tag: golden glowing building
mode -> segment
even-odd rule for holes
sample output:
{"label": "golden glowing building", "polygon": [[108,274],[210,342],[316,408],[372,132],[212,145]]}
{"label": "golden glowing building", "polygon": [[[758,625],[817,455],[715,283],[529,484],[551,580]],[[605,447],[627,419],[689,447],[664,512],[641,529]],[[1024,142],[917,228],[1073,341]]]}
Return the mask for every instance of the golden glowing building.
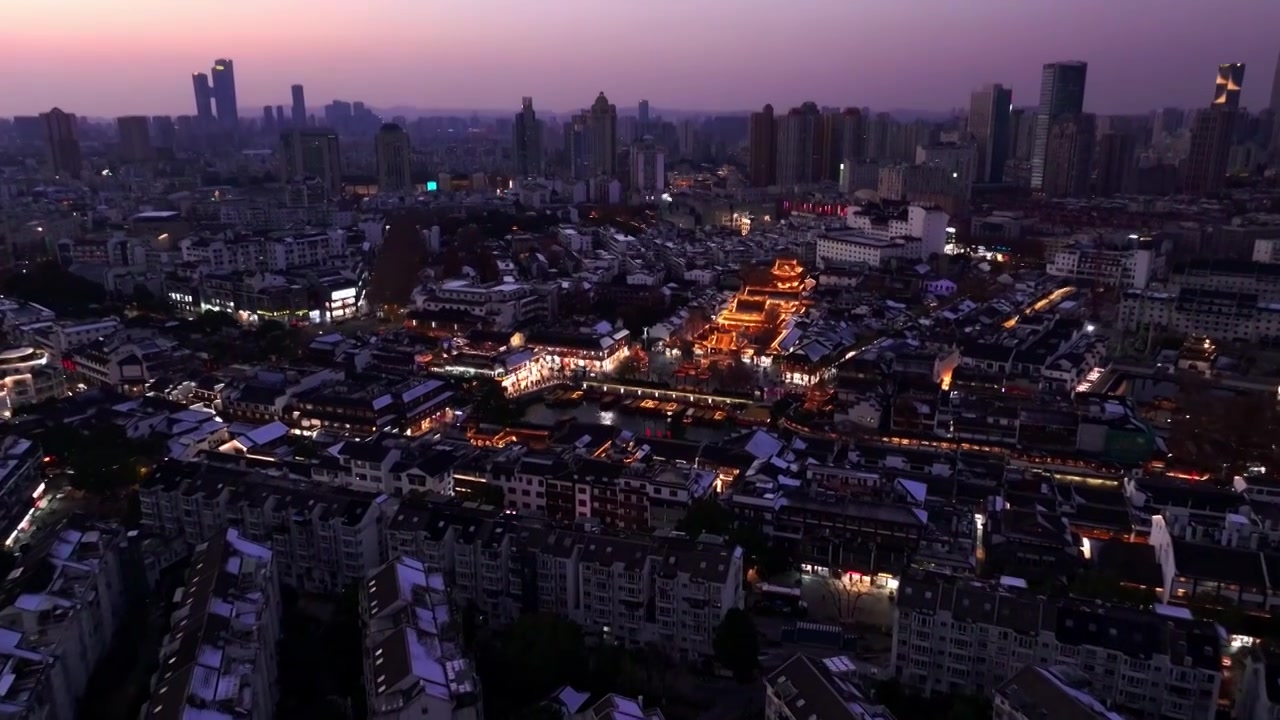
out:
{"label": "golden glowing building", "polygon": [[757,354],[771,354],[776,350],[775,345],[789,319],[804,310],[808,302],[806,296],[812,285],[803,266],[794,259],[777,259],[769,270],[744,276],[742,286],[723,311],[719,313],[698,340],[698,345],[711,354],[725,353],[732,354],[749,350]]}

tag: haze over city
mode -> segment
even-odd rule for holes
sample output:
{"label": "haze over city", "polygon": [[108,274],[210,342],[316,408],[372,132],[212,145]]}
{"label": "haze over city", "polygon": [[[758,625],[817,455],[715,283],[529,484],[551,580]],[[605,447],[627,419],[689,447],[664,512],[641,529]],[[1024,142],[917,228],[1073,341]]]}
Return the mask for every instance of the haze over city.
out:
{"label": "haze over city", "polygon": [[[355,6],[330,0],[226,0],[215,5],[154,0],[60,2],[55,23],[46,4],[7,2],[0,10],[0,115],[32,114],[57,105],[88,116],[191,113],[190,72],[207,71],[211,57],[234,57],[241,105],[245,108],[287,102],[290,83],[304,83],[314,108],[334,98],[360,98],[373,107],[508,110],[529,94],[546,110],[564,112],[587,106],[600,89],[623,108],[646,96],[659,108],[716,111],[750,110],[769,102],[786,107],[802,102],[943,111],[966,104],[971,90],[985,81],[1013,87],[1015,104],[1034,104],[1043,62],[1080,58],[1091,65],[1086,106],[1091,112],[1143,112],[1159,106],[1194,106],[1204,104],[1211,71],[1218,63],[1241,62],[1251,68],[1242,105],[1265,106],[1269,75],[1276,61],[1275,28],[1280,27],[1280,4],[1270,0],[1125,0],[944,2],[932,0],[877,4],[832,0],[741,0],[734,4],[709,0],[654,0],[637,4],[574,0],[537,3],[491,0],[463,3],[374,0]],[[39,65],[39,82],[32,81],[32,61]]]}
{"label": "haze over city", "polygon": [[1280,0],[208,0],[0,0],[0,720],[1280,720]]}

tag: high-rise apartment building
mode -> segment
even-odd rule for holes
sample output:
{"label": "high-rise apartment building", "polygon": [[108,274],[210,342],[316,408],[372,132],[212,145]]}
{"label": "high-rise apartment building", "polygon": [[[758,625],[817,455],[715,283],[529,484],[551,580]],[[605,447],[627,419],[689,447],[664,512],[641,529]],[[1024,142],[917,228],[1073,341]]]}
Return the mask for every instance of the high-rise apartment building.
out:
{"label": "high-rise apartment building", "polygon": [[642,135],[646,133],[650,119],[650,108],[648,99],[640,99],[638,106],[638,118],[640,129]]}
{"label": "high-rise apartment building", "polygon": [[677,145],[678,151],[677,158],[683,160],[696,160],[702,144],[698,121],[688,118],[681,121],[677,126]]}
{"label": "high-rise apartment building", "polygon": [[1228,170],[1228,165],[1237,122],[1240,114],[1239,97],[1243,84],[1245,68],[1243,64],[1224,64],[1219,66],[1215,86],[1213,102],[1207,110],[1201,110],[1196,116],[1192,130],[1190,150],[1183,189],[1190,194],[1209,194],[1222,190]]}
{"label": "high-rise apartment building", "polygon": [[1003,181],[1003,172],[1010,141],[1010,113],[1012,109],[1012,90],[999,84],[987,84],[972,93],[967,128],[977,147],[979,163],[976,181],[982,183],[998,183]]}
{"label": "high-rise apartment building", "polygon": [[589,138],[593,175],[602,175],[611,178],[617,176],[617,114],[616,107],[610,103],[604,93],[600,92],[590,109],[590,121]]}
{"label": "high-rise apartment building", "polygon": [[219,123],[224,129],[235,130],[238,126],[238,111],[233,62],[228,59],[219,59],[214,61],[211,74],[212,82],[212,93]]}
{"label": "high-rise apartment building", "polygon": [[275,105],[275,124],[277,129],[282,129],[286,126],[285,119],[285,110],[283,105]]}
{"label": "high-rise apartment building", "polygon": [[295,128],[281,133],[282,178],[291,181],[312,179],[319,180],[324,186],[329,197],[339,197],[341,193],[341,166],[339,140],[337,133],[332,130],[323,128]]}
{"label": "high-rise apartment building", "polygon": [[1057,116],[1051,124],[1047,139],[1041,190],[1047,197],[1083,197],[1088,195],[1096,131],[1095,115],[1084,113]]}
{"label": "high-rise apartment building", "polygon": [[176,127],[172,118],[168,116],[155,116],[150,119],[151,125],[151,135],[154,147],[172,150],[176,142]]}
{"label": "high-rise apartment building", "polygon": [[532,97],[523,97],[522,102],[522,110],[514,116],[513,130],[515,171],[518,177],[542,177],[545,173],[543,146],[543,123],[537,119]]}
{"label": "high-rise apartment building", "polygon": [[1136,139],[1132,134],[1126,133],[1113,132],[1103,134],[1098,140],[1096,156],[1097,160],[1097,172],[1095,190],[1095,196],[1107,197],[1127,192],[1131,183],[1130,178],[1135,167],[1136,149]]}
{"label": "high-rise apartment building", "polygon": [[293,127],[300,128],[307,126],[307,113],[303,85],[299,84],[295,84],[291,86],[291,120]]}
{"label": "high-rise apartment building", "polygon": [[616,107],[609,103],[602,91],[589,110],[574,115],[563,127],[565,149],[568,159],[570,177],[579,180],[590,180],[603,176],[611,178],[615,176],[617,168],[617,120]]}
{"label": "high-rise apartment building", "polygon": [[939,143],[917,146],[915,161],[917,165],[941,167],[949,176],[953,186],[951,193],[967,198],[979,176],[981,162],[978,148],[975,144],[965,143]]}
{"label": "high-rise apartment building", "polygon": [[1007,148],[1007,159],[1023,162],[1029,162],[1034,150],[1036,118],[1035,113],[1025,108],[1016,108],[1010,112],[1010,129]]}
{"label": "high-rise apartment building", "polygon": [[204,73],[193,73],[192,77],[196,109],[196,117],[198,123],[207,127],[212,124],[214,119],[213,104],[213,96],[208,75]]}
{"label": "high-rise apartment building", "polygon": [[375,152],[379,193],[405,194],[412,191],[411,170],[411,145],[409,136],[398,124],[386,123],[380,128],[375,138]]}
{"label": "high-rise apartment building", "polygon": [[840,152],[840,164],[856,163],[865,158],[866,146],[866,128],[863,115],[858,108],[846,108],[842,114]]}
{"label": "high-rise apartment building", "polygon": [[819,181],[834,182],[839,181],[839,169],[844,156],[843,144],[844,138],[843,131],[845,116],[842,112],[831,110],[822,113],[818,124],[817,143],[816,153],[818,165],[816,169]]}
{"label": "high-rise apartment building", "polygon": [[67,113],[56,107],[40,116],[44,126],[48,164],[52,174],[80,179],[82,171],[81,145],[78,138],[77,119],[74,114]]}
{"label": "high-rise apartment building", "polygon": [[569,178],[576,180],[584,180],[592,178],[589,139],[590,116],[586,113],[579,113],[574,115],[562,125],[563,137],[563,146],[567,161]]}
{"label": "high-rise apartment building", "polygon": [[822,181],[823,160],[820,133],[822,114],[815,103],[807,102],[777,119],[777,184],[786,187],[811,184]]}
{"label": "high-rise apartment building", "polygon": [[1031,186],[1033,190],[1043,190],[1046,171],[1045,167],[1050,129],[1055,120],[1065,115],[1077,115],[1082,113],[1087,73],[1087,63],[1079,61],[1065,61],[1043,65],[1039,103],[1036,116],[1034,144],[1031,160]]}
{"label": "high-rise apartment building", "polygon": [[646,201],[655,199],[662,194],[666,186],[665,175],[665,150],[650,138],[646,137],[634,144],[631,149],[630,158],[630,179],[631,191]]}
{"label": "high-rise apartment building", "polygon": [[762,110],[751,114],[749,121],[749,178],[752,185],[758,187],[767,187],[776,184],[776,124],[772,105],[766,104]]}
{"label": "high-rise apartment building", "polygon": [[262,124],[262,130],[268,132],[276,129],[274,109],[271,105],[263,105]]}
{"label": "high-rise apartment building", "polygon": [[123,116],[116,119],[119,138],[120,155],[127,162],[140,163],[150,161],[154,156],[151,142],[150,121],[146,116]]}

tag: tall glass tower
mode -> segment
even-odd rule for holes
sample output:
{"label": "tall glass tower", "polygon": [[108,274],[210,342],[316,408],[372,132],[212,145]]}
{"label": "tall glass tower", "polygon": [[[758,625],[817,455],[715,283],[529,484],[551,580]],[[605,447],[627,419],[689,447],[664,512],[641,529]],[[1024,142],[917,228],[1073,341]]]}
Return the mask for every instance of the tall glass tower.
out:
{"label": "tall glass tower", "polygon": [[229,129],[235,129],[238,125],[238,115],[233,62],[228,59],[219,59],[214,61],[212,72],[212,92],[219,123]]}
{"label": "tall glass tower", "polygon": [[1031,185],[1033,190],[1043,190],[1045,165],[1050,126],[1054,120],[1066,115],[1082,114],[1087,72],[1087,63],[1080,61],[1066,61],[1043,65],[1039,104],[1037,112],[1031,168]]}
{"label": "tall glass tower", "polygon": [[193,84],[196,107],[197,111],[196,115],[202,124],[212,124],[213,117],[212,93],[207,75],[203,73],[192,73]]}

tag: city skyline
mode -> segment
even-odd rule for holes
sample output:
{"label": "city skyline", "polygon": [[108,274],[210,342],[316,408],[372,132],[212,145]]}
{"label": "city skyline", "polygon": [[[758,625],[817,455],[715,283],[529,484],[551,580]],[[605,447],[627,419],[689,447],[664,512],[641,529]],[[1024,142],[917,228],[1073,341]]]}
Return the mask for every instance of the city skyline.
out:
{"label": "city skyline", "polygon": [[[241,0],[228,0],[211,13],[206,6],[176,7],[153,0],[130,0],[130,13],[80,0],[70,1],[55,28],[37,6],[12,6],[0,11],[0,26],[21,29],[3,38],[15,57],[44,52],[55,39],[64,52],[40,62],[40,83],[29,83],[30,68],[18,63],[0,63],[0,85],[18,90],[0,96],[0,115],[32,115],[56,106],[82,116],[105,117],[133,114],[195,115],[189,77],[217,58],[234,59],[239,109],[290,104],[290,86],[303,84],[315,109],[335,98],[364,101],[372,107],[470,111],[516,111],[523,96],[533,96],[542,113],[561,115],[585,108],[600,90],[629,115],[643,97],[659,109],[743,113],[770,103],[780,112],[809,99],[823,105],[930,111],[967,107],[971,91],[988,82],[1011,88],[1017,106],[1034,105],[1043,63],[1077,59],[1090,63],[1086,112],[1138,113],[1165,106],[1198,107],[1210,101],[1200,80],[1221,63],[1245,63],[1258,80],[1245,85],[1241,105],[1256,110],[1266,107],[1278,53],[1272,28],[1280,24],[1280,5],[1262,0],[1231,0],[1210,6],[1186,0],[1135,0],[1119,8],[1102,0],[1044,7],[994,0],[975,8],[924,0],[909,7],[858,7],[829,0],[810,0],[804,11],[776,0],[758,0],[750,13],[730,13],[710,1],[680,4],[661,2],[625,8],[565,0],[548,9],[495,0],[481,6],[447,7],[396,0],[371,0],[360,14],[341,13],[331,4],[281,0],[266,8]],[[563,54],[534,52],[537,38],[573,32],[575,53],[618,58],[616,63],[575,63]],[[738,38],[751,52],[740,52],[702,31],[715,24],[718,37]],[[280,42],[276,30],[287,25],[304,41]],[[660,27],[666,50],[657,53],[652,40]],[[802,47],[824,47],[823,55],[795,51]],[[140,15],[160,19],[144,26],[132,20]],[[318,64],[317,57],[352,58]],[[620,27],[654,31],[617,33]]]}

